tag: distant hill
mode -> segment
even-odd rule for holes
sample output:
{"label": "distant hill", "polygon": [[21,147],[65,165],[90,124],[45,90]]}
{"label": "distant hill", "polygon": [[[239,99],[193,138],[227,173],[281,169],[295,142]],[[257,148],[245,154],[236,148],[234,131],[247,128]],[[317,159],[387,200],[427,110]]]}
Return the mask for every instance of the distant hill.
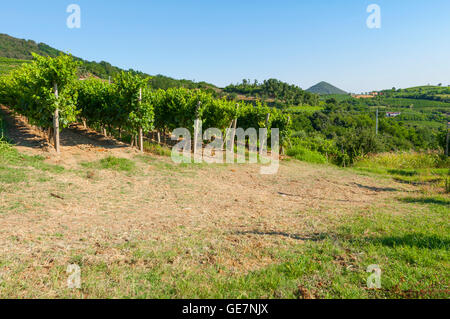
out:
{"label": "distant hill", "polygon": [[[0,34],[0,75],[8,72],[12,69],[19,66],[23,63],[32,59],[32,52],[45,56],[49,56],[54,57],[63,52],[48,45],[43,43],[37,43],[32,40],[19,39],[5,34]],[[202,82],[196,82],[189,80],[181,80],[175,79],[162,75],[157,75],[148,80],[150,85],[156,89],[166,89],[170,87],[183,87],[191,89],[198,88],[216,88],[213,84]],[[99,62],[87,61],[77,57],[73,58],[82,61],[82,66],[80,70],[82,74],[91,74],[100,78],[107,79],[124,70],[109,63],[104,61]],[[138,71],[130,69],[130,71],[143,77],[151,77],[148,74]]]}
{"label": "distant hill", "polygon": [[346,94],[348,93],[326,82],[323,81],[319,83],[306,90],[308,92],[322,95],[337,94]]}

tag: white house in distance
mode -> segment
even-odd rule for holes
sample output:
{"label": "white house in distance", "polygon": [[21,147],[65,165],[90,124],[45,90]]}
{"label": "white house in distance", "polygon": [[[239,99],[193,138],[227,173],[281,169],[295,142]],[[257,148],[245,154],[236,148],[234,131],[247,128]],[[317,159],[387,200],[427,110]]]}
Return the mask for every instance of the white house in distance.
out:
{"label": "white house in distance", "polygon": [[401,115],[401,112],[386,112],[386,117],[395,117]]}

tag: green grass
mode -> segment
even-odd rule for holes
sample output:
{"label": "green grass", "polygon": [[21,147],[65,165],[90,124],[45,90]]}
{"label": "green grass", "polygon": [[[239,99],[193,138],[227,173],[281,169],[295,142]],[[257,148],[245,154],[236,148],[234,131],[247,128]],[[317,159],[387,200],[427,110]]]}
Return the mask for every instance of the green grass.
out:
{"label": "green grass", "polygon": [[27,176],[23,170],[18,170],[17,168],[13,168],[1,165],[0,166],[0,183],[8,184],[12,184],[19,183],[27,180]]}
{"label": "green grass", "polygon": [[[262,249],[257,253],[261,258],[268,257],[278,262],[243,274],[233,272],[228,265],[213,260],[220,260],[222,252],[205,250],[208,243],[202,242],[202,233],[190,234],[173,245],[162,245],[158,242],[130,242],[114,247],[121,252],[130,256],[128,264],[96,262],[85,263],[83,257],[77,254],[71,260],[82,267],[82,293],[90,297],[143,298],[303,298],[308,295],[317,298],[448,298],[447,290],[450,278],[448,267],[450,259],[450,227],[448,223],[448,199],[437,197],[421,197],[417,198],[399,198],[396,204],[398,210],[395,215],[390,211],[374,208],[341,219],[335,227],[329,227],[326,232],[312,235],[309,239],[285,246]],[[367,280],[370,274],[367,270],[368,265],[378,265],[381,270],[381,289],[367,289]],[[59,266],[52,268],[52,278],[64,278],[65,267]],[[198,251],[197,262],[190,262],[187,251]],[[72,292],[62,289],[61,296],[70,297]],[[409,210],[410,205],[419,205],[420,209]]]}
{"label": "green grass", "polygon": [[105,158],[98,161],[92,162],[86,162],[81,164],[83,167],[91,169],[108,169],[117,171],[122,172],[133,172],[136,168],[136,163],[131,160],[124,158],[120,158],[109,156]]}
{"label": "green grass", "polygon": [[144,151],[147,152],[157,155],[164,156],[171,156],[172,152],[170,148],[162,146],[157,143],[147,142],[149,141],[144,141]]}
{"label": "green grass", "polygon": [[0,137],[0,194],[6,192],[11,192],[29,185],[29,181],[36,182],[48,181],[52,179],[52,174],[60,174],[66,171],[62,166],[49,164],[44,162],[44,158],[40,156],[31,156],[20,153],[7,142],[5,137]]}
{"label": "green grass", "polygon": [[297,145],[287,150],[286,154],[289,156],[301,161],[312,163],[316,163],[321,164],[327,163],[327,159],[320,153],[315,151],[310,150],[299,145]]}
{"label": "green grass", "polygon": [[441,186],[445,189],[446,181],[449,175],[450,160],[443,158],[441,154],[435,153],[427,153],[406,152],[402,153],[386,153],[364,157],[354,164],[353,169],[362,172],[368,172],[391,177],[397,181],[417,185],[436,185]]}
{"label": "green grass", "polygon": [[43,156],[31,156],[20,153],[4,140],[0,140],[0,162],[3,167],[9,167],[9,169],[18,169],[15,167],[31,167],[38,170],[43,171],[54,173],[61,173],[65,170],[62,166],[54,165],[45,163]]}
{"label": "green grass", "polygon": [[443,168],[450,167],[450,160],[443,158],[441,154],[437,153],[401,152],[403,153],[385,153],[369,156],[362,159],[355,163],[355,167],[383,168],[396,169],[408,169],[412,170],[417,169]]}

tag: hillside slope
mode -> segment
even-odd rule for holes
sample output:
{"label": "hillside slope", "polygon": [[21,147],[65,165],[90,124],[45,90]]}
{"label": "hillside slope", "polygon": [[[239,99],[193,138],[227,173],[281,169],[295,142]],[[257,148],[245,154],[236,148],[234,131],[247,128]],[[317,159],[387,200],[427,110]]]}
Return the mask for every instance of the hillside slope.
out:
{"label": "hillside slope", "polygon": [[335,94],[346,94],[348,93],[326,82],[323,81],[319,83],[306,90],[308,92],[322,95]]}
{"label": "hillside slope", "polygon": [[[0,34],[0,75],[8,72],[12,69],[18,66],[24,62],[32,59],[32,52],[41,55],[55,57],[64,52],[54,48],[44,43],[37,43],[32,40],[19,39],[5,34]],[[197,88],[216,88],[213,84],[182,79],[182,80],[175,79],[162,75],[157,75],[148,80],[155,89],[159,88],[166,89],[170,87],[184,87],[192,89]],[[92,61],[87,61],[80,58],[74,57],[82,62],[81,72],[87,74],[89,73],[101,78],[107,79],[124,70],[105,61],[98,62]],[[151,77],[150,75],[142,72],[130,69],[126,70],[145,77]]]}

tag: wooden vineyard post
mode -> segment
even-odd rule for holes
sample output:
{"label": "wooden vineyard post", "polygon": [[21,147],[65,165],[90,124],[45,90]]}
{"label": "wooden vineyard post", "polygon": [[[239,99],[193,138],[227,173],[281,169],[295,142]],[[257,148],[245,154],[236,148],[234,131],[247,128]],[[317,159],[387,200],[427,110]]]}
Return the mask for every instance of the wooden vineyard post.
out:
{"label": "wooden vineyard post", "polygon": [[[59,111],[58,107],[57,107],[54,112],[53,120],[54,140],[54,145],[57,153],[60,153],[60,144],[59,125]],[[58,87],[56,83],[54,85],[54,93],[57,100],[58,98]]]}
{"label": "wooden vineyard post", "polygon": [[450,130],[450,123],[448,120],[447,122],[447,126],[446,143],[445,154],[448,158],[449,154],[449,142],[450,136],[449,132],[450,134],[449,128]]}
{"label": "wooden vineyard post", "polygon": [[[285,150],[281,134],[281,131],[280,133],[280,143],[281,151],[281,155],[285,155]],[[291,121],[291,118],[289,114],[288,118],[288,122],[287,120],[288,126]],[[328,159],[328,154],[326,153],[327,161]]]}
{"label": "wooden vineyard post", "polygon": [[228,136],[228,132],[229,133],[234,122],[234,121],[233,119],[230,123],[229,127],[228,128],[225,132],[225,136],[222,143],[222,149],[224,149]]}
{"label": "wooden vineyard post", "polygon": [[[233,127],[231,137],[231,151],[234,155],[234,145],[236,133],[237,125],[237,115],[233,121]],[[239,104],[236,104],[236,108],[238,109],[239,108]]]}
{"label": "wooden vineyard post", "polygon": [[[201,103],[199,100],[196,110],[196,118],[194,121],[194,143],[193,147],[194,155],[194,161],[197,157],[198,147],[198,145],[197,145],[199,141],[197,140],[199,139],[198,132],[199,127],[198,126],[200,120],[199,117],[199,111],[201,104]],[[201,143],[200,146],[200,153],[202,149]],[[202,139],[201,135],[200,137],[200,141]],[[201,159],[201,154],[200,157]]]}
{"label": "wooden vineyard post", "polygon": [[266,116],[265,124],[266,134],[265,138],[264,139],[260,139],[260,146],[259,153],[261,158],[263,157],[264,153],[264,147],[266,146],[268,152],[267,142],[268,134],[268,126],[270,118],[270,114],[269,112]]}
{"label": "wooden vineyard post", "polygon": [[[139,127],[139,142],[140,152],[142,153],[144,152],[143,137],[143,132],[142,127]],[[139,104],[141,104],[142,100],[142,88],[140,88],[139,95]]]}
{"label": "wooden vineyard post", "polygon": [[379,110],[377,107],[376,112],[376,135],[378,135],[379,125]]}
{"label": "wooden vineyard post", "polygon": [[142,128],[139,128],[139,142],[140,152],[142,153],[144,152],[143,137],[143,132]]}

